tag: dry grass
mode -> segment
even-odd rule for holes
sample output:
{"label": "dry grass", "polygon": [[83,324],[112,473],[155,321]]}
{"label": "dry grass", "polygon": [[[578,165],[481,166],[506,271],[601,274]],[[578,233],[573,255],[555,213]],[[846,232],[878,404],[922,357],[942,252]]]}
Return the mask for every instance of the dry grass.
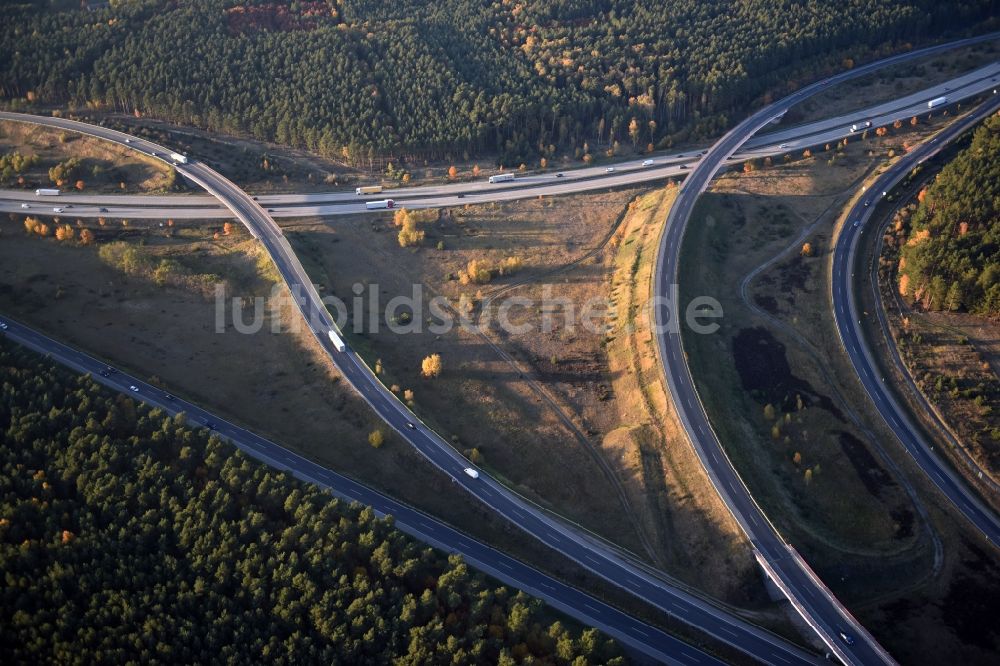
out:
{"label": "dry grass", "polygon": [[953,50],[942,54],[880,70],[876,73],[839,85],[815,95],[800,106],[790,110],[779,127],[828,118],[893,100],[946,81],[996,61],[1000,48],[995,41]]}
{"label": "dry grass", "polygon": [[612,242],[615,250],[610,257],[610,291],[615,313],[607,339],[606,349],[611,391],[598,410],[609,428],[603,440],[603,450],[629,474],[629,485],[637,506],[644,506],[650,530],[660,538],[668,570],[717,597],[741,604],[764,597],[755,563],[745,538],[712,486],[680,425],[663,385],[662,372],[650,326],[649,301],[659,237],[677,189],[672,187],[645,194],[634,201]]}
{"label": "dry grass", "polygon": [[[49,168],[71,157],[79,158],[82,163],[80,178],[84,183],[86,193],[147,193],[163,191],[170,185],[172,169],[162,162],[122,146],[79,134],[8,121],[0,121],[0,153],[17,151],[24,155],[36,156],[39,162],[24,174],[24,184],[20,185],[13,181],[4,185],[30,189],[54,186],[48,175]],[[67,183],[64,188],[71,189],[75,183]]]}
{"label": "dry grass", "polygon": [[[439,335],[426,330],[398,336],[387,330],[383,320],[379,333],[349,334],[350,343],[374,365],[379,362],[385,384],[412,391],[414,410],[454,444],[517,491],[643,557],[645,549],[618,500],[617,490],[593,452],[593,435],[581,441],[559,416],[566,415],[577,429],[587,432],[587,425],[538,372],[532,357],[524,352],[521,339],[495,341],[458,327]],[[350,302],[355,283],[376,289],[383,305],[395,296],[411,295],[414,285],[422,285],[425,300],[438,293],[457,306],[463,296],[472,301],[576,259],[604,238],[631,195],[626,191],[554,200],[532,200],[507,204],[475,206],[444,212],[438,221],[420,224],[427,236],[419,248],[400,248],[391,216],[339,217],[328,224],[310,220],[284,224],[286,233],[313,278],[324,291]],[[464,283],[459,277],[473,260],[494,268],[510,256],[520,258],[525,265],[513,275],[496,276],[487,284]],[[428,379],[421,376],[421,358],[432,353],[441,354],[444,369],[440,377]],[[516,369],[491,345],[498,344],[517,359]]]}

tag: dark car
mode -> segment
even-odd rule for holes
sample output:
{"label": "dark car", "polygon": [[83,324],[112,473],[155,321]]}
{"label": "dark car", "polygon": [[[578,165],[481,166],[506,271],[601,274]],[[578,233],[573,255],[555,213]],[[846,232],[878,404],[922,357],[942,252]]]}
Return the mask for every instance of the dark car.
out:
{"label": "dark car", "polygon": [[682,164],[678,166],[680,167],[678,168],[682,169],[686,169],[689,167],[685,164]]}
{"label": "dark car", "polygon": [[173,401],[175,400],[175,396],[171,395],[173,394],[166,393],[164,397],[165,397],[166,400]]}
{"label": "dark car", "polygon": [[560,178],[564,177],[564,174],[562,173],[557,173],[556,176],[556,178]]}
{"label": "dark car", "polygon": [[205,423],[205,427],[210,430],[215,431],[216,427],[215,423],[211,421],[206,421]]}
{"label": "dark car", "polygon": [[100,209],[99,207],[99,212],[103,213],[107,213],[109,209],[102,207]]}
{"label": "dark car", "polygon": [[107,370],[102,370],[101,372],[100,370],[100,375],[105,378],[110,377],[110,372]]}
{"label": "dark car", "polygon": [[465,194],[463,193],[459,193],[455,196],[458,198],[464,198],[465,196]]}

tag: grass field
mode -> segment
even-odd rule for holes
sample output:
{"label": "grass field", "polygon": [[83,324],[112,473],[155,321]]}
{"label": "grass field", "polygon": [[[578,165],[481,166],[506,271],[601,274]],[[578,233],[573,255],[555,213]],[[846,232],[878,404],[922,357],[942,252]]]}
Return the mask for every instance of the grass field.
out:
{"label": "grass field", "polygon": [[173,186],[174,171],[164,163],[119,145],[74,133],[8,121],[0,121],[0,155],[18,152],[22,155],[37,158],[37,162],[23,173],[4,177],[0,186],[13,188],[34,189],[40,187],[56,187],[49,175],[49,169],[71,158],[78,158],[80,163],[73,177],[59,187],[76,190],[77,181],[82,182],[84,193],[147,193],[167,191]]}

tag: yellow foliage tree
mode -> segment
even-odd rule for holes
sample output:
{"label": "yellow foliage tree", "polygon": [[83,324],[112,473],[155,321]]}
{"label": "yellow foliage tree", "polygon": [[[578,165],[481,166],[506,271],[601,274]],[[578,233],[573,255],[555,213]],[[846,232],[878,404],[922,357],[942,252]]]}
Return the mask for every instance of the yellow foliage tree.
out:
{"label": "yellow foliage tree", "polygon": [[442,368],[442,362],[440,354],[431,354],[423,359],[422,364],[422,376],[429,378],[436,377],[440,375]]}
{"label": "yellow foliage tree", "polygon": [[378,449],[383,445],[384,441],[384,435],[381,429],[377,429],[368,434],[368,442],[373,448]]}
{"label": "yellow foliage tree", "polygon": [[456,178],[458,174],[458,169],[454,166],[450,166],[448,170],[448,178],[452,180]]}
{"label": "yellow foliage tree", "polygon": [[81,230],[80,237],[80,243],[83,245],[91,245],[94,241],[94,235],[92,231],[86,228]]}

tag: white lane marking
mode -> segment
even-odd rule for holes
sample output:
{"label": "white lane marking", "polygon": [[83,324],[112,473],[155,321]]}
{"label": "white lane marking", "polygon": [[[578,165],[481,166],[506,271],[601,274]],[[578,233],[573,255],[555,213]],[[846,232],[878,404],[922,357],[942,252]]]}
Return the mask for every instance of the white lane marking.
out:
{"label": "white lane marking", "polygon": [[724,625],[720,625],[717,629],[718,631],[726,634],[736,639],[737,634]]}
{"label": "white lane marking", "polygon": [[584,603],[583,605],[592,612],[596,614],[599,614],[603,612],[599,609],[595,608],[589,604],[588,603]]}

